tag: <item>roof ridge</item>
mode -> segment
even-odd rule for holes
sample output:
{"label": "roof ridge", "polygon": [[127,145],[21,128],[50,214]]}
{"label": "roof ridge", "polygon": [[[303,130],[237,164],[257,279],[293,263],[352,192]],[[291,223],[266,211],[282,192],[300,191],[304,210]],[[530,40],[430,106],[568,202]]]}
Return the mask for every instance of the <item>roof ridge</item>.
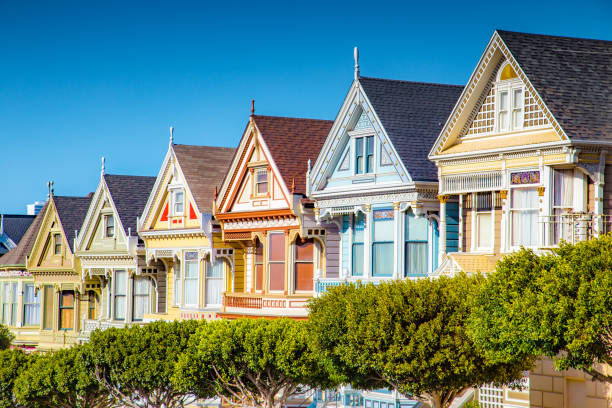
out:
{"label": "roof ridge", "polygon": [[517,34],[525,36],[532,36],[552,38],[564,39],[592,41],[597,42],[612,43],[612,40],[608,40],[593,38],[582,37],[566,36],[546,34],[534,33],[530,33],[517,31],[498,29],[494,29],[498,34],[505,33]]}
{"label": "roof ridge", "polygon": [[465,85],[449,84],[438,83],[430,82],[419,81],[403,80],[393,79],[373,77],[361,76],[359,79],[373,80],[393,82],[397,82],[415,84],[430,85],[448,87],[456,87],[463,88],[464,86]]}
{"label": "roof ridge", "polygon": [[220,146],[203,145],[199,145],[181,144],[174,144],[171,146],[175,147],[175,146],[194,147],[204,147],[209,148],[228,149],[235,149],[234,147]]}
{"label": "roof ridge", "polygon": [[156,178],[156,176],[135,175],[113,174],[105,173],[104,176],[112,176],[129,177],[134,177],[151,178]]}
{"label": "roof ridge", "polygon": [[263,118],[268,118],[285,119],[306,120],[310,121],[329,122],[333,122],[333,120],[327,119],[318,119],[312,118],[294,117],[284,116],[264,115],[253,115],[254,118],[260,117]]}

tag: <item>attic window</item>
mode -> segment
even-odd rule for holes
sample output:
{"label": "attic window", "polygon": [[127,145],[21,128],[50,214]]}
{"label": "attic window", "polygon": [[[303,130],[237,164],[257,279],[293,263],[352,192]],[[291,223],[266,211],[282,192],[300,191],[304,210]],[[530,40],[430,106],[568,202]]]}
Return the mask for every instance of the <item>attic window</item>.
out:
{"label": "attic window", "polygon": [[496,84],[497,96],[496,111],[497,131],[510,131],[522,129],[524,122],[524,102],[525,96],[523,83],[517,77],[515,72],[510,64],[506,63],[501,70]]}
{"label": "attic window", "polygon": [[177,189],[172,192],[173,203],[172,207],[173,211],[173,215],[183,215],[184,213],[184,191],[181,189]]}
{"label": "attic window", "polygon": [[502,81],[510,79],[518,78],[517,74],[516,73],[510,64],[508,62],[502,69],[500,75],[500,81]]}
{"label": "attic window", "polygon": [[254,172],[255,194],[257,196],[262,196],[268,194],[268,174],[267,169],[263,168],[264,169],[258,169]]}
{"label": "attic window", "polygon": [[105,231],[105,237],[108,238],[112,238],[114,235],[114,225],[115,227],[114,221],[114,217],[111,215],[107,215],[104,217]]}
{"label": "attic window", "polygon": [[61,234],[54,234],[53,236],[54,250],[54,254],[57,255],[61,254]]}

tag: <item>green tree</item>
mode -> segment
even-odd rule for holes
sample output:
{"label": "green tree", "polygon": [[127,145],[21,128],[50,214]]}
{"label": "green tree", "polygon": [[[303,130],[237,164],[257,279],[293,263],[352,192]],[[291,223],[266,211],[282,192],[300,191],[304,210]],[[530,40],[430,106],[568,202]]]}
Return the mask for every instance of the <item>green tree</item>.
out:
{"label": "green tree", "polygon": [[470,324],[470,334],[477,343],[487,350],[488,357],[502,362],[520,356],[553,356],[558,369],[576,368],[584,371],[601,381],[612,383],[612,376],[603,369],[602,364],[612,365],[612,236],[607,235],[595,240],[586,241],[573,245],[564,243],[551,254],[540,256],[529,250],[522,250],[503,259],[497,264],[495,272],[489,277],[476,301],[476,306]]}
{"label": "green tree", "polygon": [[451,278],[427,279],[389,282],[378,285],[350,285],[338,287],[321,297],[313,300],[310,305],[310,321],[313,341],[321,359],[327,363],[337,380],[351,384],[355,388],[371,389],[386,386],[412,398],[425,402],[436,408],[449,406],[457,395],[469,388],[492,382],[500,384],[512,383],[522,377],[522,372],[532,367],[533,360],[529,358],[501,363],[489,362],[467,335],[466,326],[472,307],[471,299],[482,283],[483,277],[461,275]]}
{"label": "green tree", "polygon": [[112,406],[111,399],[107,392],[99,385],[85,368],[83,362],[82,349],[79,345],[74,347],[46,353],[37,357],[27,370],[23,370],[15,382],[15,392],[18,402],[28,407],[43,408],[61,407],[66,408],[102,408]]}
{"label": "green tree", "polygon": [[182,407],[193,399],[176,388],[170,381],[178,358],[186,349],[190,336],[196,331],[197,321],[169,322],[158,321],[144,326],[135,326],[123,329],[112,328],[102,331],[95,331],[86,345],[88,351],[84,354],[87,369],[122,406],[137,408],[143,407],[162,408]]}
{"label": "green tree", "polygon": [[14,391],[14,384],[16,380],[23,371],[27,370],[29,366],[35,358],[33,355],[29,355],[18,349],[7,349],[0,351],[0,408],[16,408],[20,407],[17,401]]}
{"label": "green tree", "polygon": [[310,391],[317,387],[326,388],[334,385],[312,351],[308,339],[309,335],[305,323],[288,319],[265,320],[261,319],[238,319],[217,321],[202,325],[194,336],[187,353],[182,356],[177,367],[174,379],[178,386],[203,398],[218,394],[230,405],[239,406],[274,408],[282,407],[289,399],[308,398]]}
{"label": "green tree", "polygon": [[9,348],[11,344],[11,342],[14,338],[14,336],[10,331],[7,326],[0,324],[0,350],[3,350]]}

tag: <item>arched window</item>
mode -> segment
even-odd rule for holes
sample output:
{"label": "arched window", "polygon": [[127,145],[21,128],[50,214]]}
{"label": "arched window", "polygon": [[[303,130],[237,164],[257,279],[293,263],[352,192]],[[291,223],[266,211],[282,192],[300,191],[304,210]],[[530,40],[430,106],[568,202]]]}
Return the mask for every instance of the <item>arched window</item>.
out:
{"label": "arched window", "polygon": [[510,63],[506,62],[500,69],[496,85],[497,100],[496,107],[497,130],[501,132],[517,130],[522,129],[524,124],[524,101],[525,97],[523,84],[517,75]]}

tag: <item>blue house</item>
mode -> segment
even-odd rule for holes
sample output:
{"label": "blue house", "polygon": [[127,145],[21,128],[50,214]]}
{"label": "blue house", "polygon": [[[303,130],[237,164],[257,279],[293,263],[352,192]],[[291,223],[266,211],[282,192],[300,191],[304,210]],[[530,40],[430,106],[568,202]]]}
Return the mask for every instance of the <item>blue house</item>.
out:
{"label": "blue house", "polygon": [[[442,253],[458,247],[458,204],[438,196],[438,175],[436,166],[426,157],[462,90],[462,86],[360,77],[356,50],[355,77],[333,126],[315,163],[309,172],[309,196],[315,203],[315,218],[320,223],[335,223],[339,229],[340,247],[338,260],[328,260],[328,265],[338,265],[339,271],[326,268],[323,276],[315,277],[315,291],[320,294],[329,286],[356,281],[377,283],[381,280],[423,277],[436,270]],[[446,206],[446,219],[440,219],[440,206]]]}

